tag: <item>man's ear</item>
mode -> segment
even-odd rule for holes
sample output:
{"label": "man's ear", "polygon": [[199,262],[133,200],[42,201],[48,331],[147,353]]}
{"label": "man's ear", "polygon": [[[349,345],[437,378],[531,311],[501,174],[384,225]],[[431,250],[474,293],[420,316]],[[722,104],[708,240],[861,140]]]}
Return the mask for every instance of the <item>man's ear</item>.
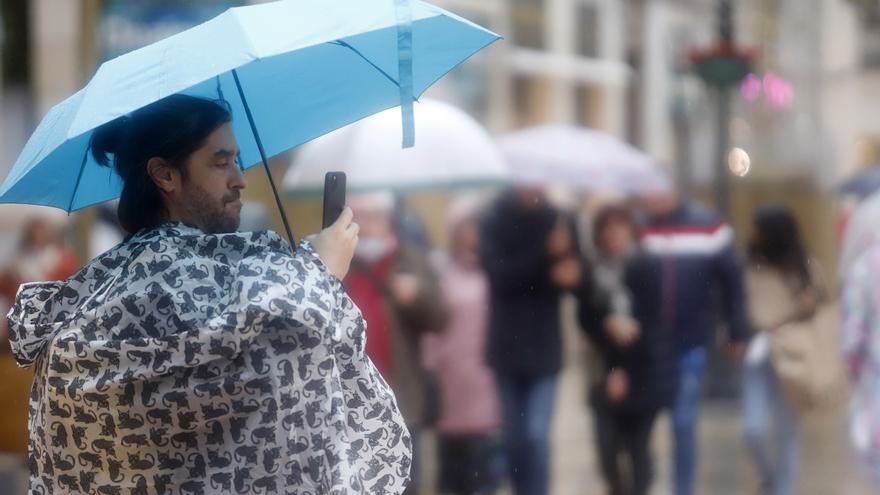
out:
{"label": "man's ear", "polygon": [[162,192],[169,193],[173,191],[177,188],[177,183],[175,171],[163,158],[158,157],[154,157],[149,159],[146,166],[147,172],[151,179]]}

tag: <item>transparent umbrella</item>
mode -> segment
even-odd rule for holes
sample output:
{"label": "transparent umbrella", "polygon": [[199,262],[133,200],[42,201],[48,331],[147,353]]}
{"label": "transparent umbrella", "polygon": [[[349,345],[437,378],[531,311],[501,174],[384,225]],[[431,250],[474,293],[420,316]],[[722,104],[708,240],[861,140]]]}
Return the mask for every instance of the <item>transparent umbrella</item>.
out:
{"label": "transparent umbrella", "polygon": [[514,181],[519,183],[547,185],[561,185],[584,191],[613,191],[631,194],[668,187],[669,179],[652,157],[607,133],[581,127],[562,125],[549,125],[525,129],[502,136],[499,140],[500,146],[510,164]]}
{"label": "transparent umbrella", "polygon": [[451,105],[437,101],[426,99],[415,104],[415,128],[418,139],[415,148],[403,149],[399,146],[401,131],[399,112],[392,110],[382,112],[321,137],[299,148],[284,179],[284,186],[287,192],[294,194],[320,193],[325,175],[327,171],[343,171],[347,173],[347,186],[352,191],[377,189],[416,190],[472,186],[503,183],[509,180],[509,170],[503,157],[494,141],[483,127],[463,111]]}

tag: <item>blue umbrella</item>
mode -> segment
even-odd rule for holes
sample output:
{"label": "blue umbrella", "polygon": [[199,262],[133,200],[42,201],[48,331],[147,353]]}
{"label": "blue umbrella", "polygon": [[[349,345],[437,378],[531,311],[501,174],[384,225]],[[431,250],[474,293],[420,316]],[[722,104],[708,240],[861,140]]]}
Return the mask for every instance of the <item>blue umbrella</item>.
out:
{"label": "blue umbrella", "polygon": [[[58,207],[69,212],[119,197],[122,182],[114,171],[95,162],[88,151],[91,134],[95,128],[167,96],[177,93],[227,100],[232,108],[234,129],[240,145],[243,169],[262,162],[268,172],[267,158],[374,113],[401,104],[405,146],[412,146],[412,101],[452,68],[500,37],[458,16],[418,0],[287,0],[229,10],[206,23],[104,63],[85,87],[51,109],[40,123],[0,188],[0,203],[24,203]],[[276,190],[275,194],[290,241],[293,237]]]}

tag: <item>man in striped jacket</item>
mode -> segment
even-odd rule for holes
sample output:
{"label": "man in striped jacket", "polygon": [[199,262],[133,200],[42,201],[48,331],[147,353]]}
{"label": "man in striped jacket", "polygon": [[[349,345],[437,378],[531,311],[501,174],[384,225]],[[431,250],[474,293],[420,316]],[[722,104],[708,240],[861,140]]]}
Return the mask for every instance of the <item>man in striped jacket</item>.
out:
{"label": "man in striped jacket", "polygon": [[741,354],[749,334],[744,302],[742,270],[735,252],[733,228],[715,214],[670,190],[652,192],[642,197],[642,206],[648,218],[642,241],[644,249],[662,260],[662,327],[674,333],[677,344],[679,380],[678,393],[672,413],[673,432],[675,439],[675,495],[690,495],[694,494],[697,453],[696,428],[703,378],[707,365],[707,348],[715,334],[716,310],[720,307],[728,332],[731,355],[737,356]]}

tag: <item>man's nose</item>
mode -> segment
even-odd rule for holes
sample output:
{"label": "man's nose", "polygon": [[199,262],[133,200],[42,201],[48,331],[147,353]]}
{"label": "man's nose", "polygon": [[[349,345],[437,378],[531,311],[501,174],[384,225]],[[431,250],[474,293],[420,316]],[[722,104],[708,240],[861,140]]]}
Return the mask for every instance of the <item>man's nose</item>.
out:
{"label": "man's nose", "polygon": [[241,168],[236,166],[234,169],[235,171],[231,181],[230,186],[233,189],[245,189],[247,186],[247,182],[244,176],[243,172]]}

